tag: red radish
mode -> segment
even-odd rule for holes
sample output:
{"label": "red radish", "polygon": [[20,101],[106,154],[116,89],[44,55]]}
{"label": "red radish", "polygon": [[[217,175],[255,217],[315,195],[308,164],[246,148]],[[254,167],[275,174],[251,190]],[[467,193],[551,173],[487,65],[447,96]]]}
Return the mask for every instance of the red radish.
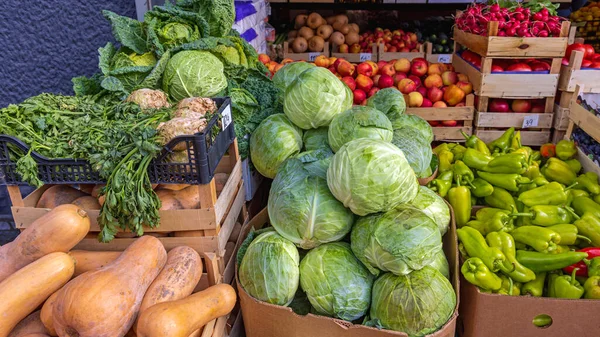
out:
{"label": "red radish", "polygon": [[489,102],[489,106],[488,108],[489,112],[509,112],[509,104],[507,100],[503,99],[493,99]]}

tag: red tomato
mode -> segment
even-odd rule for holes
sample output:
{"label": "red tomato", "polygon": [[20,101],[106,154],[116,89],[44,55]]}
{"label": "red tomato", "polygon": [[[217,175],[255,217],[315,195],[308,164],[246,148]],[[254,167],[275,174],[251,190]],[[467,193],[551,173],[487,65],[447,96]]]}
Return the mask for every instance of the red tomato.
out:
{"label": "red tomato", "polygon": [[582,68],[590,68],[592,64],[592,61],[588,60],[583,60],[582,63]]}
{"label": "red tomato", "polygon": [[595,53],[595,51],[593,46],[589,44],[584,44],[585,50],[586,50],[585,53],[584,58],[587,59],[591,59],[594,57]]}
{"label": "red tomato", "polygon": [[585,56],[586,54],[586,47],[581,43],[574,43],[570,45],[567,48],[565,57],[570,60],[571,54],[574,50],[581,51]]}
{"label": "red tomato", "polygon": [[528,65],[524,63],[517,63],[512,65],[507,68],[507,71],[528,72],[532,71],[532,68]]}
{"label": "red tomato", "polygon": [[593,68],[600,69],[600,62],[593,62],[590,66],[590,68]]}

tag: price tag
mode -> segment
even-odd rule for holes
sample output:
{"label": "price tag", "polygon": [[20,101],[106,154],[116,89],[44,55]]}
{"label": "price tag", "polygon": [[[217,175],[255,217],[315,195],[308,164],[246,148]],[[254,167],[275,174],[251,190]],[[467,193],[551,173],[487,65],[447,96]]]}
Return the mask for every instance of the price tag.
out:
{"label": "price tag", "polygon": [[230,105],[227,105],[223,111],[221,115],[222,117],[222,130],[224,131],[231,123],[232,122],[231,107]]}
{"label": "price tag", "polygon": [[314,60],[315,62],[316,57],[317,57],[322,54],[319,52],[313,52],[309,53],[309,61],[313,62]]}
{"label": "price tag", "polygon": [[438,56],[438,63],[445,63],[447,64],[452,62],[452,54],[441,54],[439,55]]}
{"label": "price tag", "polygon": [[370,53],[360,53],[360,62],[370,61],[372,58],[372,54]]}
{"label": "price tag", "polygon": [[538,126],[539,116],[538,114],[533,114],[525,117],[523,121],[522,128],[533,128]]}

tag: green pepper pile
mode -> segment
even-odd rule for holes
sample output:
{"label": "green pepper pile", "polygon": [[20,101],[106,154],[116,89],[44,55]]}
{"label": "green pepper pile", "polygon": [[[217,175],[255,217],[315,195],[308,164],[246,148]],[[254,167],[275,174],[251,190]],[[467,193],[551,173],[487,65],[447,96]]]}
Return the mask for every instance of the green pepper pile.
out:
{"label": "green pepper pile", "polygon": [[465,260],[461,268],[464,278],[484,292],[516,296],[521,295],[576,299],[581,298],[600,299],[600,247],[600,207],[600,189],[598,175],[592,172],[580,173],[582,166],[575,157],[578,151],[574,142],[565,140],[543,146],[540,152],[521,145],[520,132],[511,127],[501,137],[487,144],[476,136],[466,136],[465,146],[445,142],[434,149],[439,159],[439,173],[437,178],[429,183],[429,187],[448,200],[454,209],[461,254]]}

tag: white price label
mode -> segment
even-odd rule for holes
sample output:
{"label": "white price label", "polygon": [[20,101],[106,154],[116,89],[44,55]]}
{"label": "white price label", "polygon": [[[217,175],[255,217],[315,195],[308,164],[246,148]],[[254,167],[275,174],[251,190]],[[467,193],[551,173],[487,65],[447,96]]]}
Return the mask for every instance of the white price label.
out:
{"label": "white price label", "polygon": [[360,62],[370,61],[372,58],[372,54],[370,53],[360,53]]}
{"label": "white price label", "polygon": [[315,62],[316,57],[317,57],[322,54],[319,52],[313,52],[309,53],[309,61],[313,62],[314,60]]}
{"label": "white price label", "polygon": [[452,62],[452,54],[441,54],[439,55],[438,56],[438,63],[445,63],[447,64]]}
{"label": "white price label", "polygon": [[223,111],[221,115],[222,117],[222,130],[224,131],[231,123],[232,122],[231,107],[230,105],[227,105]]}
{"label": "white price label", "polygon": [[523,121],[522,128],[533,128],[538,126],[539,119],[539,115],[537,114],[533,114],[525,117]]}

